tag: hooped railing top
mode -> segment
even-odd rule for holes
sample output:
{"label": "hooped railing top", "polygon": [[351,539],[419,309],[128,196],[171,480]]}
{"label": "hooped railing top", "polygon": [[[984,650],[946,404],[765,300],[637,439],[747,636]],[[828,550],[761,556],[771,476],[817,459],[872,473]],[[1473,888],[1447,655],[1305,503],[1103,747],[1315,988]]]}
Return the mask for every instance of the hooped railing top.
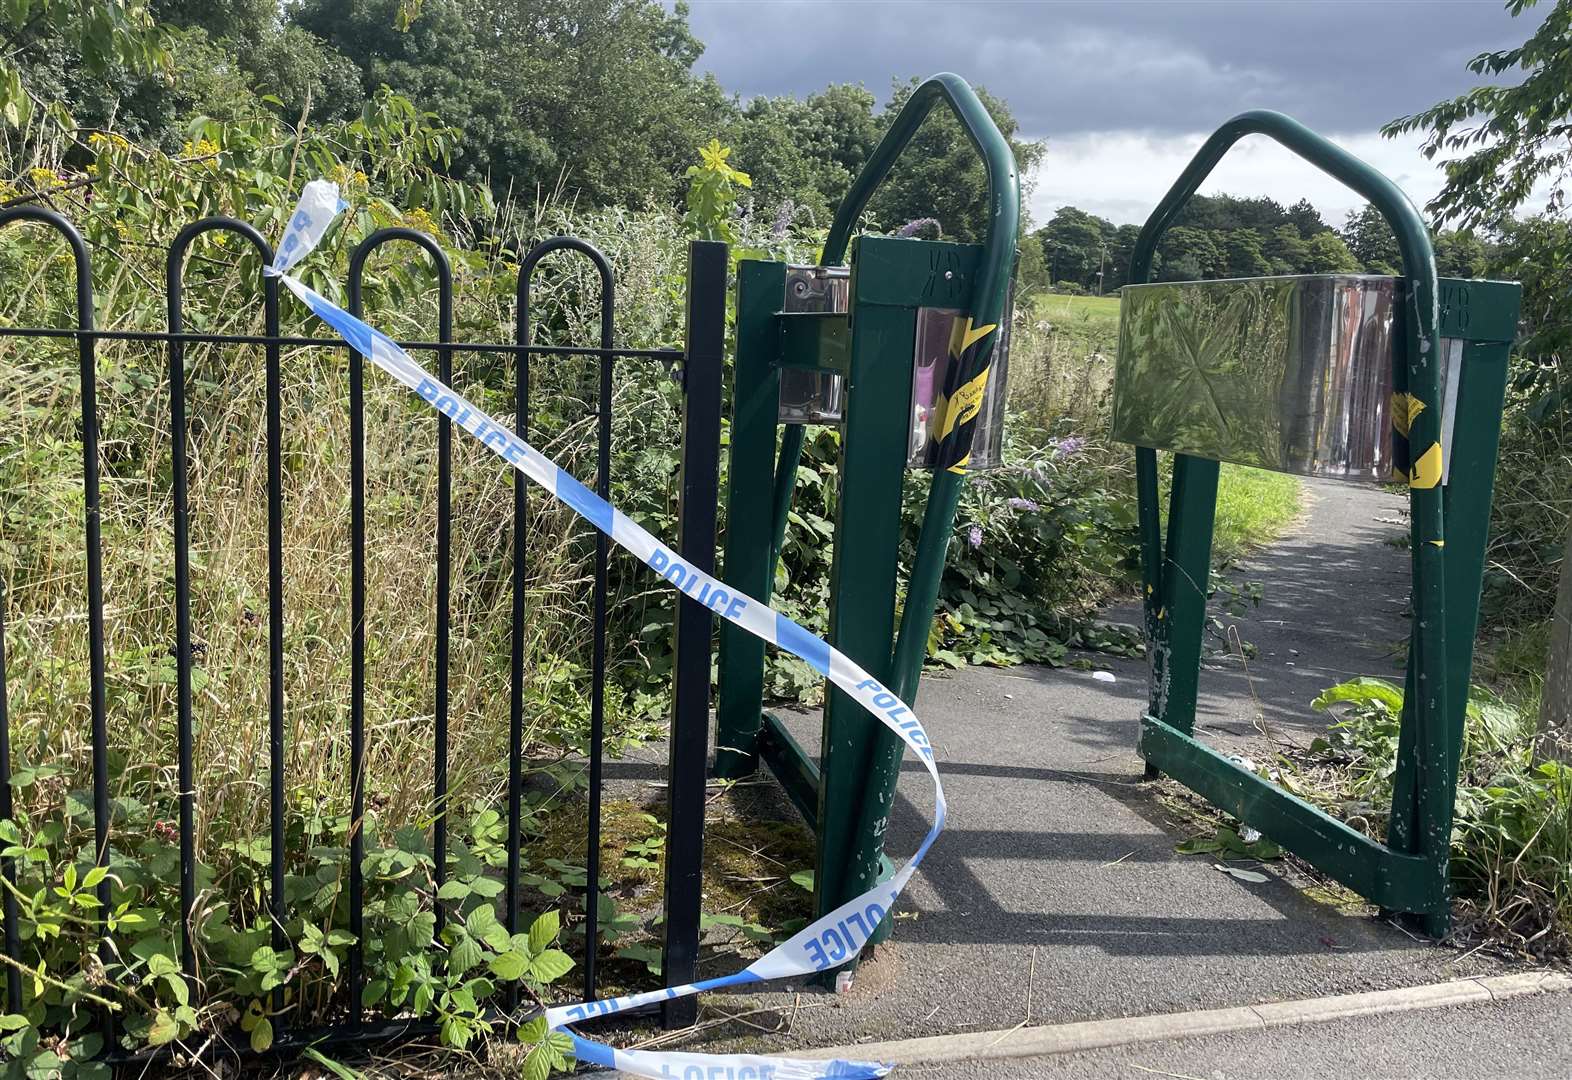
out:
{"label": "hooped railing top", "polygon": [[[167,330],[98,329],[88,243],[69,219],[50,208],[21,206],[0,211],[0,229],[16,223],[40,224],[56,232],[72,249],[76,274],[75,327],[5,326],[0,337],[74,339],[80,360],[82,459],[86,545],[95,866],[107,866],[112,838],[106,709],[104,598],[101,563],[96,351],[99,340],[154,343],[168,348],[175,578],[177,782],[180,910],[186,914],[175,931],[181,968],[193,982],[199,974],[191,914],[197,909],[196,784],[194,757],[192,578],[186,411],[186,345],[261,345],[265,349],[267,389],[268,712],[270,835],[267,908],[277,948],[287,919],[285,821],[284,610],[281,352],[285,346],[345,348],[341,338],[281,334],[278,278],[262,275],[263,333],[216,333],[186,330],[183,314],[185,265],[193,243],[211,231],[235,234],[259,256],[258,272],[272,262],[272,247],[252,225],[230,217],[209,217],[183,226],[171,243],[166,260]],[[650,359],[683,367],[685,385],[707,393],[705,409],[685,408],[685,432],[719,424],[719,352],[704,357],[695,383],[693,348],[616,348],[614,282],[610,262],[593,245],[573,237],[553,237],[534,246],[520,259],[516,340],[512,343],[454,341],[451,263],[435,239],[412,229],[394,226],[371,233],[350,254],[348,304],[359,313],[366,262],[376,249],[395,240],[414,243],[431,257],[439,281],[437,341],[400,341],[405,349],[437,352],[444,381],[451,379],[454,353],[504,354],[515,358],[519,433],[527,426],[530,354],[595,357],[599,368],[598,492],[609,495],[612,365],[622,359]],[[402,1019],[377,1027],[361,1026],[362,825],[365,782],[365,475],[362,356],[350,349],[352,603],[350,904],[356,939],[349,956],[348,1024],[296,1036],[275,1027],[275,1040],[372,1036],[411,1027]],[[532,275],[543,257],[557,250],[574,250],[594,264],[601,285],[599,345],[540,345],[530,341],[529,298]],[[451,421],[443,415],[439,422],[438,509],[437,671],[433,791],[436,807],[447,807],[447,695],[451,534]],[[587,879],[599,881],[599,799],[607,657],[608,551],[604,535],[597,534]],[[511,671],[507,923],[515,931],[520,910],[524,635],[514,633]],[[698,943],[699,851],[697,839],[676,845],[682,886],[668,885],[667,975],[690,981]],[[698,244],[689,258],[707,269],[699,322],[719,342],[724,310],[725,246]],[[672,753],[672,794],[680,789],[702,809],[704,696],[687,693],[698,705],[678,721],[701,734],[691,752]],[[7,887],[0,898],[6,1001],[22,1000],[17,893]],[[10,716],[7,709],[4,603],[0,603],[0,819],[13,816]],[[524,626],[527,500],[522,478],[515,474],[514,627]],[[679,517],[689,546],[713,545],[713,520],[705,528],[698,512],[716,500],[712,482]],[[434,877],[439,891],[446,872],[447,813],[433,814]],[[586,941],[598,940],[598,890],[586,889]],[[596,997],[594,949],[585,962],[585,997]],[[101,920],[111,909],[107,876],[96,885]],[[687,634],[690,653],[709,638],[708,621]],[[16,859],[0,857],[0,874],[10,886],[16,879]],[[694,678],[707,677],[709,658],[700,655]],[[439,926],[445,913],[439,900],[434,912]],[[275,992],[273,1011],[284,1004]]]}
{"label": "hooped railing top", "polygon": [[[86,597],[88,602],[90,714],[94,787],[93,806],[95,865],[107,867],[111,817],[108,789],[108,758],[105,627],[103,609],[102,543],[100,533],[100,477],[96,391],[96,342],[92,336],[79,336],[78,345],[82,433],[84,535],[86,562]],[[59,233],[72,249],[76,282],[78,327],[90,330],[94,327],[94,294],[89,253],[83,237],[70,221],[56,211],[25,205],[0,211],[0,230],[16,221],[42,224]],[[0,911],[4,917],[3,955],[13,962],[6,965],[6,1001],[14,1004],[22,999],[21,967],[14,962],[20,951],[15,858],[0,859],[5,885]],[[0,817],[10,821],[14,815],[9,719],[6,697],[4,595],[0,593]],[[106,876],[94,890],[101,914],[110,911],[111,884]]]}

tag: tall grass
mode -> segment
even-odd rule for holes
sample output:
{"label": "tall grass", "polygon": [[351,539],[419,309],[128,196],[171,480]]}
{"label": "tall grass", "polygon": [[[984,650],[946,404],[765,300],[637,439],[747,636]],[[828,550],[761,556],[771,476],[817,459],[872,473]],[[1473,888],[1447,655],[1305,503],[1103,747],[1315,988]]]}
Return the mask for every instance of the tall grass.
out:
{"label": "tall grass", "polygon": [[[266,832],[268,736],[265,392],[262,350],[251,347],[187,347],[199,855],[223,871],[237,841]],[[0,343],[0,571],[3,575],[12,736],[23,777],[43,775],[18,796],[22,812],[45,816],[88,785],[87,648],[79,416],[73,348],[10,337]],[[115,795],[167,813],[175,795],[173,536],[167,355],[161,347],[101,342],[98,355],[108,708]],[[286,780],[292,815],[347,810],[350,639],[349,452],[345,349],[287,349],[282,358]],[[436,416],[366,365],[368,799],[375,817],[392,823],[430,820],[435,671]],[[512,480],[507,469],[461,433],[455,436],[450,743],[455,804],[495,795],[506,756],[511,606]],[[525,751],[541,764],[581,747],[588,717],[581,676],[589,644],[589,528],[535,494],[527,541]],[[637,347],[679,345],[684,237],[670,214],[585,213],[549,206],[500,226],[525,240],[571,230],[604,247],[619,273],[619,343]],[[644,460],[640,448],[676,445],[678,392],[655,363],[619,363],[612,406],[620,452],[612,476],[619,501],[665,530],[674,504],[672,454]],[[532,440],[586,481],[594,472],[592,361],[538,357],[533,364]],[[187,326],[216,333],[261,333],[256,267],[209,239],[187,266]],[[366,281],[368,319],[394,336],[434,338],[434,281],[423,256],[405,244],[375,257]],[[514,255],[497,245],[458,252],[455,285],[460,338],[485,342],[511,341]],[[4,299],[8,324],[63,324],[72,286],[58,255],[12,228],[0,241],[0,266],[19,287]],[[538,272],[533,304],[538,341],[594,341],[593,284],[584,261],[556,255]],[[120,329],[161,329],[160,252],[99,263],[99,325]],[[643,667],[645,584],[619,559],[613,668]],[[511,420],[511,364],[460,352],[456,379],[503,419]],[[660,700],[622,692],[610,703],[614,737],[660,711]],[[319,333],[296,304],[284,302],[284,333]]]}

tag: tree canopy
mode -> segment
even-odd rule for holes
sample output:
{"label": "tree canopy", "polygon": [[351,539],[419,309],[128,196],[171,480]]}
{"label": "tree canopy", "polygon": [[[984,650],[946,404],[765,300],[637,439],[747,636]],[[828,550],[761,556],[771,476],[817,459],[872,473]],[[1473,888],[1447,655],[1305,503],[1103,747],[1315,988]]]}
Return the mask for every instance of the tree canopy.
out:
{"label": "tree canopy", "polygon": [[[752,207],[823,226],[918,79],[893,84],[883,101],[862,85],[831,85],[806,96],[740,98],[694,67],[704,48],[690,30],[685,2],[668,7],[653,0],[287,0],[12,0],[0,14],[11,49],[0,60],[0,105],[12,139],[28,138],[26,122],[45,103],[64,109],[67,130],[106,130],[166,151],[178,150],[201,117],[236,122],[271,113],[288,124],[327,125],[355,118],[384,86],[455,132],[446,169],[454,180],[487,184],[497,197],[552,195],[589,205],[676,205],[697,148],[719,136],[755,182],[742,212]],[[984,169],[955,118],[938,108],[869,207],[875,222],[891,229],[917,218],[936,218],[947,237],[978,239],[987,219]],[[1022,176],[1028,176],[1044,147],[1021,137],[1007,104],[979,89],[979,94],[1016,151]]]}

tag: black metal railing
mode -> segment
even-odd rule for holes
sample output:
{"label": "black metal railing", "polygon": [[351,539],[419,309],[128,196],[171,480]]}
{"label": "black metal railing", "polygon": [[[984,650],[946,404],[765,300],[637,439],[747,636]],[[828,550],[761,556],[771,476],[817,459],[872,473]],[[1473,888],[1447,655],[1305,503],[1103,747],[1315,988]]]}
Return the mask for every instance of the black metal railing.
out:
{"label": "black metal railing", "polygon": [[[24,221],[51,227],[72,247],[77,287],[77,327],[0,327],[0,337],[71,338],[77,342],[80,382],[95,864],[108,867],[112,831],[105,685],[104,591],[101,553],[96,348],[104,340],[160,343],[168,348],[173,506],[180,965],[195,990],[199,975],[192,921],[197,905],[196,811],[200,797],[193,760],[191,539],[185,351],[189,343],[262,345],[265,354],[268,623],[269,854],[267,900],[274,948],[286,948],[285,593],[281,350],[288,345],[344,349],[339,338],[281,335],[278,279],[262,276],[263,334],[192,333],[185,330],[183,270],[188,249],[199,236],[217,231],[238,235],[267,267],[273,249],[251,225],[230,218],[210,217],[182,228],[167,253],[168,331],[103,331],[95,328],[91,262],[85,241],[68,219],[46,208],[23,206],[0,212],[0,228]],[[615,286],[610,264],[602,253],[581,239],[560,236],[533,247],[519,263],[514,344],[454,342],[453,283],[449,260],[433,238],[408,228],[383,228],[366,237],[350,255],[348,309],[360,315],[366,261],[381,246],[400,240],[422,248],[437,277],[437,341],[400,341],[408,351],[435,353],[442,381],[452,382],[455,353],[500,354],[514,359],[516,432],[528,438],[530,357],[578,355],[598,359],[595,492],[607,499],[611,484],[613,364],[625,360],[657,360],[679,371],[684,390],[678,548],[691,566],[712,569],[715,542],[727,255],[723,244],[695,242],[689,250],[686,346],[683,350],[617,348],[614,343]],[[712,613],[683,596],[675,620],[674,704],[669,749],[663,976],[668,986],[692,981],[697,959]],[[349,348],[351,670],[349,724],[348,929],[355,939],[347,958],[343,1020],[326,1031],[275,1033],[280,1045],[303,1045],[306,1038],[366,1037],[361,998],[364,975],[364,839],[366,768],[366,489],[363,356]],[[452,421],[439,414],[437,447],[435,701],[431,741],[434,893],[444,884],[448,849],[449,693],[453,535]],[[530,501],[526,479],[513,473],[512,615],[507,792],[505,926],[519,931],[526,668],[524,640]],[[609,543],[597,531],[594,558],[586,854],[584,995],[596,997],[602,776],[608,653]],[[600,334],[597,346],[536,345],[531,341],[530,290],[540,260],[559,250],[589,258],[599,276]],[[11,731],[6,694],[5,597],[0,591],[0,818],[13,818]],[[22,1000],[18,901],[8,888],[3,901],[7,1011],[18,1012]],[[668,1004],[667,1024],[690,1022],[693,998]],[[97,886],[100,921],[110,912],[110,881]],[[15,860],[4,858],[0,871],[15,886]],[[446,916],[441,899],[433,900],[438,933]],[[283,987],[274,990],[274,1013],[283,1008]]]}

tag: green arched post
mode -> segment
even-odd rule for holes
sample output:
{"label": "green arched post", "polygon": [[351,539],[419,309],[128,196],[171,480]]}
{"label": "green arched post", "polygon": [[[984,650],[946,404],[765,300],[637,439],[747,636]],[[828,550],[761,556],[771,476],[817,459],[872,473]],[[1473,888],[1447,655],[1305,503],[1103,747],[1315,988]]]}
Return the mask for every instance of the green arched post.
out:
{"label": "green arched post", "polygon": [[[996,326],[1004,316],[1010,280],[1013,274],[1020,219],[1019,178],[1013,151],[971,86],[957,74],[945,72],[923,81],[908,99],[838,207],[827,237],[820,263],[827,266],[844,264],[855,229],[871,198],[935,105],[943,101],[954,113],[984,161],[988,177],[990,214],[982,264],[974,290],[970,316],[972,327]],[[919,628],[914,617],[903,617],[896,659],[897,685],[891,688],[910,704],[920,675],[930,623],[962,481],[960,470],[937,469],[926,509],[919,550],[908,587],[906,612],[927,613]],[[805,428],[795,424],[784,430],[775,478],[775,516],[772,566],[780,559]],[[965,371],[972,378],[989,364],[998,331],[978,342]],[[963,435],[970,440],[969,425]]]}
{"label": "green arched post", "polygon": [[[1393,828],[1393,841],[1405,843],[1402,851],[1392,851],[1355,836],[1337,821],[1317,819],[1304,807],[1299,824],[1328,845],[1347,844],[1347,851],[1372,864],[1349,871],[1364,883],[1359,890],[1391,906],[1423,912],[1433,933],[1445,930],[1451,822],[1457,753],[1447,706],[1447,605],[1443,491],[1440,317],[1436,268],[1428,230],[1416,209],[1393,182],[1352,155],[1282,113],[1252,110],[1232,118],[1208,139],[1144,225],[1132,257],[1130,283],[1149,281],[1154,253],[1164,233],[1225,153],[1243,136],[1266,135],[1359,193],[1380,211],[1396,235],[1403,263],[1404,331],[1394,369],[1394,387],[1422,404],[1408,431],[1409,460],[1398,462],[1410,484],[1413,618],[1405,728],[1412,726],[1412,755],[1399,766],[1411,770],[1412,828]],[[1176,453],[1166,541],[1161,534],[1156,450],[1136,448],[1145,625],[1151,674],[1148,716],[1143,724],[1142,753],[1189,752],[1194,719],[1219,465],[1215,462]]]}
{"label": "green arched post", "polygon": [[[973,90],[956,74],[940,74],[921,83],[904,105],[837,211],[821,260],[826,267],[853,260],[847,315],[794,316],[780,307],[785,266],[745,260],[739,267],[737,354],[724,577],[738,589],[766,596],[783,543],[804,428],[788,424],[775,454],[775,399],[780,369],[806,362],[794,352],[806,332],[833,338],[846,393],[833,541],[829,641],[910,703],[916,692],[981,399],[1004,321],[1020,223],[1019,182],[1012,149]],[[825,913],[875,884],[883,867],[883,839],[902,758],[902,742],[834,686],[827,690],[822,747],[818,766],[761,707],[762,648],[722,629],[715,772],[725,778],[749,774],[763,756],[819,833],[814,906]],[[932,109],[943,102],[956,115],[987,167],[989,217],[982,245],[854,236],[867,203]],[[961,308],[964,322],[946,372],[945,413],[936,429],[936,459],[921,531],[896,626],[901,495],[912,425],[909,402],[919,309],[924,307]],[[767,493],[758,481],[773,472]],[[938,276],[933,258],[950,268]]]}

